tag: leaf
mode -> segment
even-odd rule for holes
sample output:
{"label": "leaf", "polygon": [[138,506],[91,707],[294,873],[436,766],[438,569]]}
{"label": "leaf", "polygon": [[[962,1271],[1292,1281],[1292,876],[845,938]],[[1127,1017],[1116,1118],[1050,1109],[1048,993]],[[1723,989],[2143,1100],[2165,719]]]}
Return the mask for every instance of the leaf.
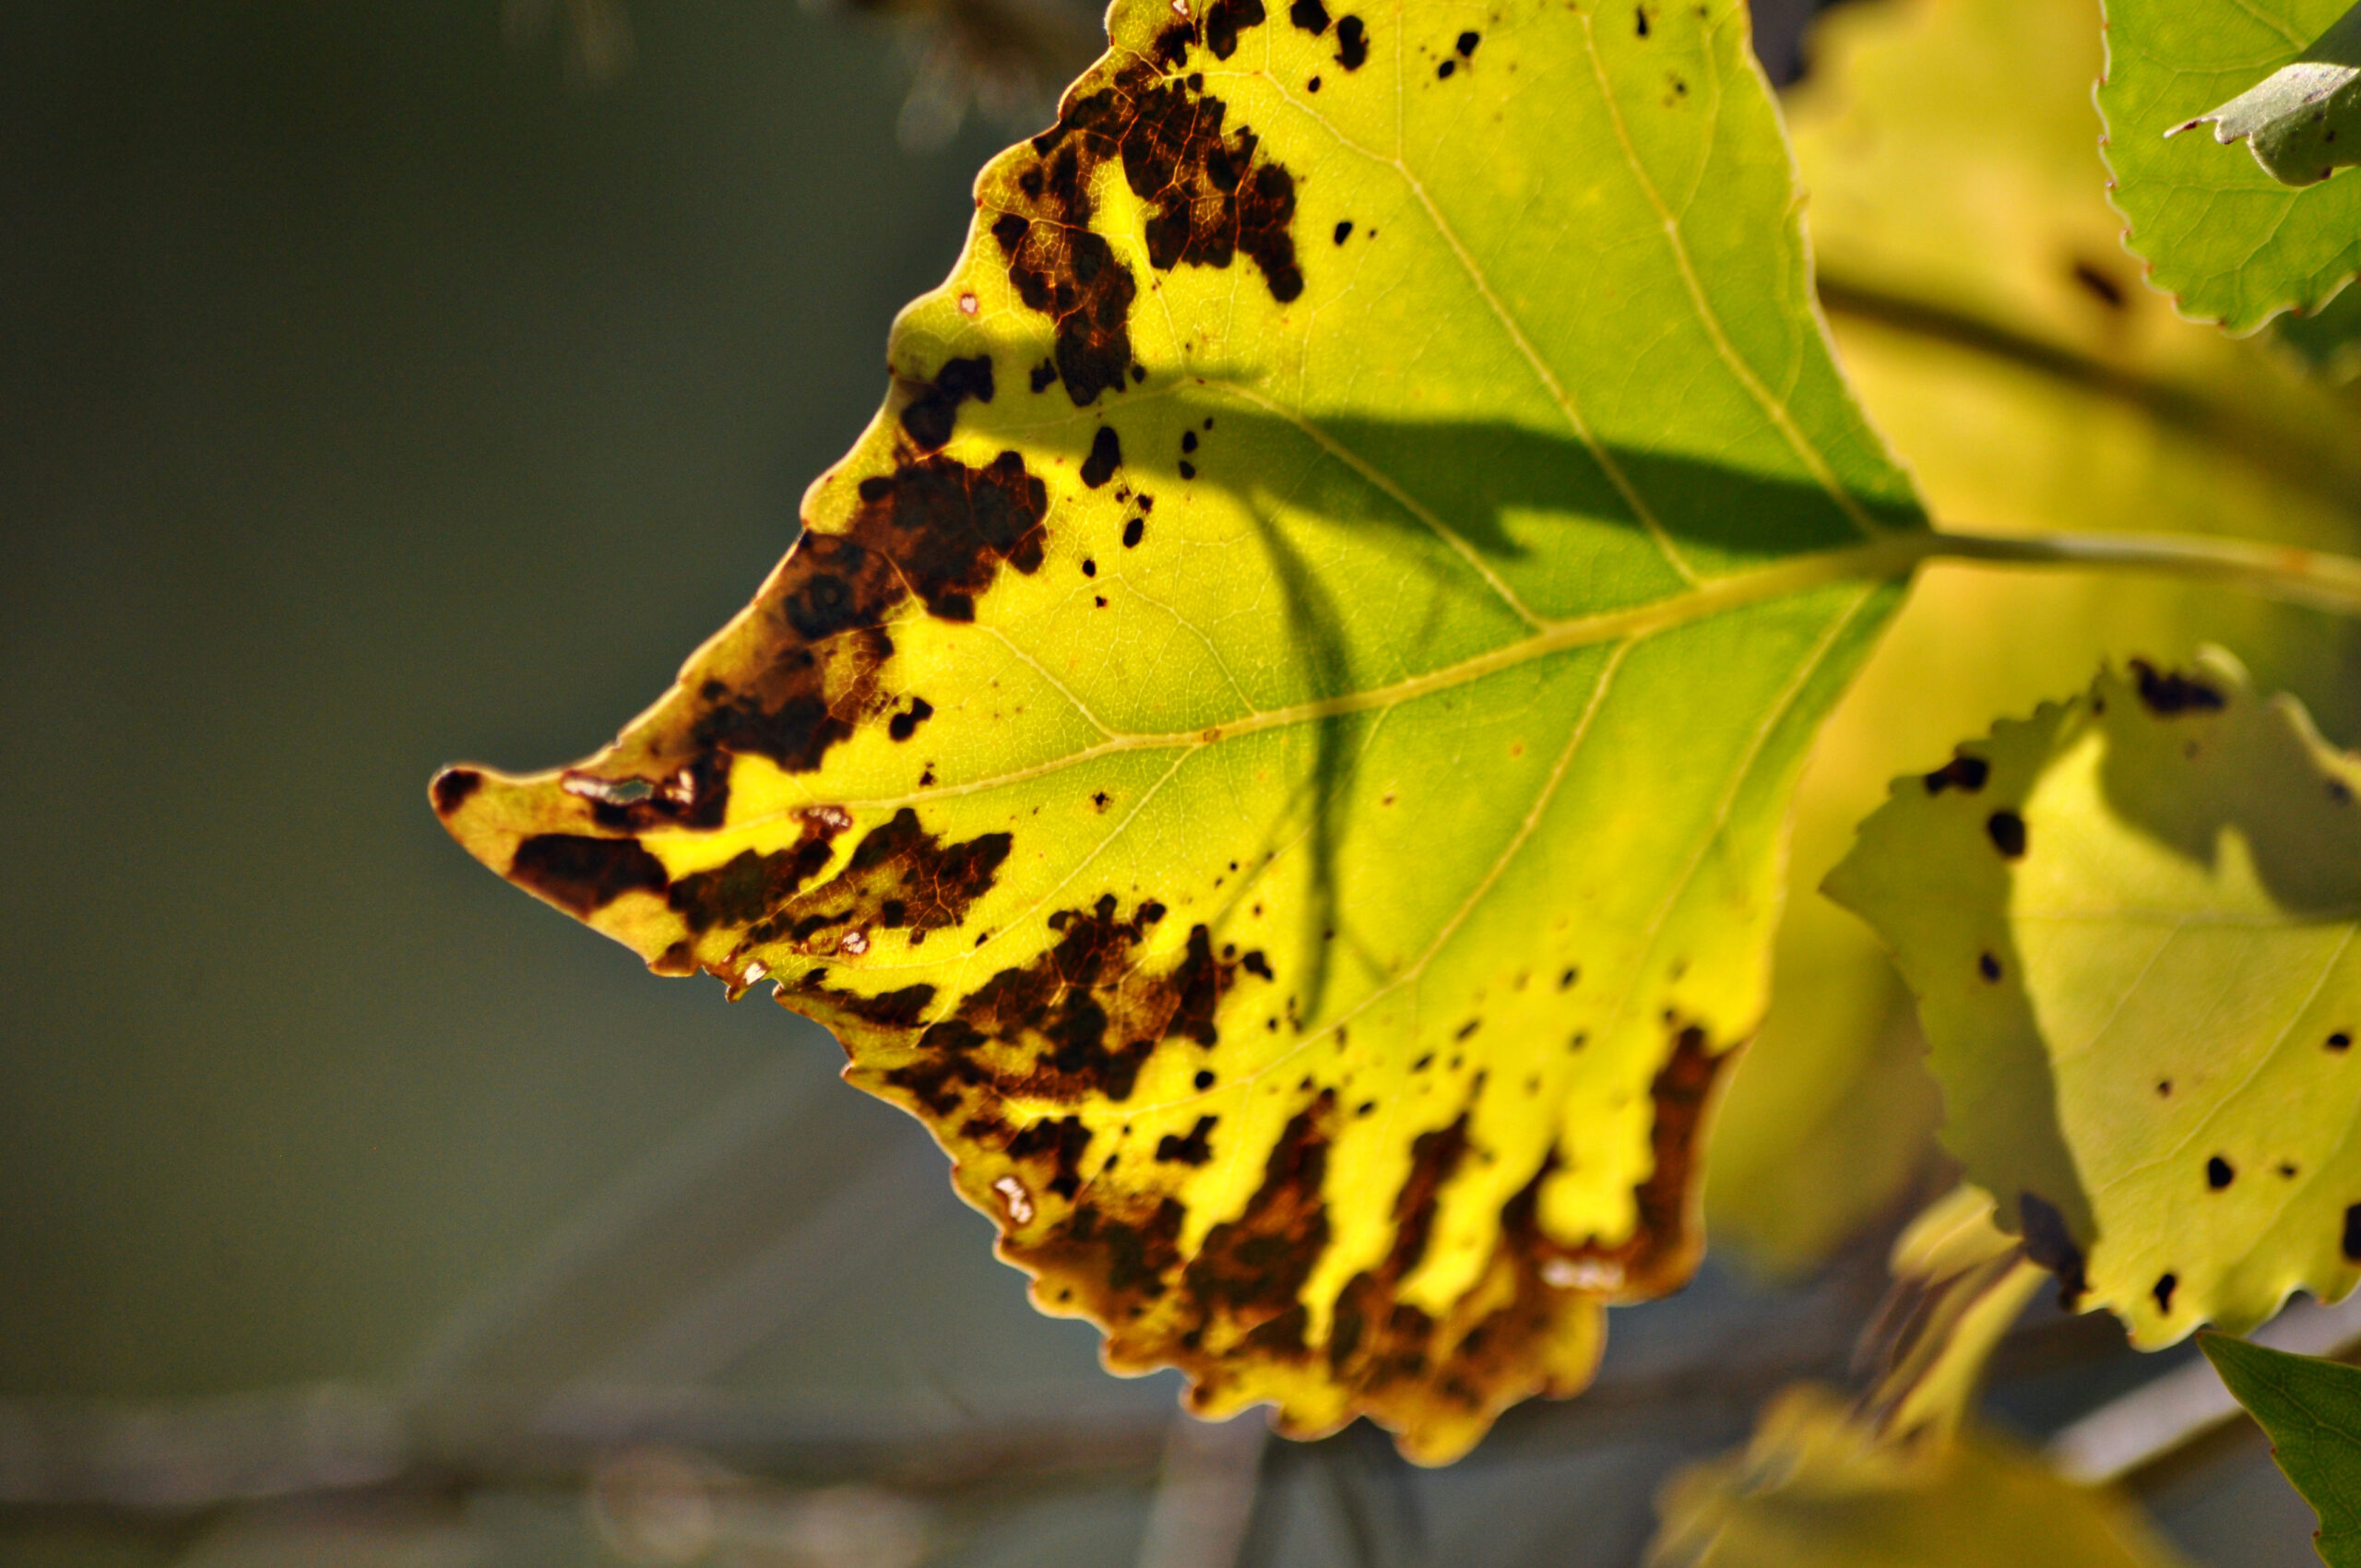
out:
{"label": "leaf", "polygon": [[[2222,533],[2334,550],[2361,547],[2361,398],[2297,372],[2270,339],[2236,339],[2177,318],[2165,299],[2140,287],[2100,183],[2089,88],[2101,65],[2097,0],[1882,0],[1831,8],[1811,35],[1813,71],[1788,103],[1822,290],[1848,373],[1878,424],[1910,463],[1935,515],[2001,532],[2058,529]],[[1809,1264],[1857,1228],[1899,1211],[1923,1168],[1932,1091],[1908,997],[1874,935],[1817,891],[1893,776],[1940,766],[1957,739],[2084,683],[2103,659],[2180,662],[2207,640],[2237,647],[2265,684],[2300,692],[2334,734],[2361,733],[2361,685],[2348,677],[2361,643],[2350,624],[2202,585],[2122,576],[1937,564],[1920,572],[1902,612],[1822,731],[1800,786],[1770,1015],[1736,1072],[1716,1130],[1706,1214],[1713,1235],[1788,1268]]]}
{"label": "leaf", "polygon": [[2167,1568],[2180,1561],[2126,1503],[2112,1492],[2070,1484],[2015,1444],[1993,1433],[1919,1443],[1886,1442],[1825,1391],[1798,1386],[1772,1403],[1744,1454],[1699,1465],[1675,1477],[1658,1499],[1664,1526],[1650,1553],[1652,1568]]}
{"label": "leaf", "polygon": [[[2225,102],[2284,69],[2313,58],[2313,40],[2326,51],[2329,70],[2353,65],[2356,42],[2346,0],[2108,0],[2106,24],[2107,64],[2096,98],[2106,126],[2105,155],[2115,180],[2114,200],[2130,224],[2128,246],[2150,264],[2150,279],[2190,315],[2243,334],[2286,309],[2308,313],[2323,307],[2361,267],[2361,182],[2336,180],[2296,187],[2274,178],[2270,167],[2302,155],[2305,143],[2264,136],[2254,161],[2226,157],[2199,138],[2166,139],[2174,131],[2226,113],[2216,134],[2225,140],[2262,128],[2243,100]],[[2337,120],[2354,112],[2349,99],[2320,106]],[[2301,73],[2317,88],[2318,70]]]}
{"label": "leaf", "polygon": [[1513,1399],[1587,1381],[1607,1302],[1660,1293],[1694,1264],[1694,1166],[1715,1080],[1761,1015],[1782,817],[1809,739],[1892,605],[1891,531],[1921,526],[1908,486],[1848,399],[1813,313],[1790,172],[1738,0],[1612,13],[1412,4],[1384,12],[1125,2],[1110,14],[1115,49],[1068,93],[1058,125],[984,170],[975,230],[951,279],[896,322],[885,410],[806,500],[803,542],[617,744],[576,767],[519,779],[458,767],[433,787],[445,825],[484,862],[672,972],[758,981],[838,1032],[854,1082],[924,1118],[1046,1311],[1093,1316],[1116,1370],[1180,1365],[1204,1414],[1270,1400],[1299,1434],[1371,1414],[1428,1461],[1457,1455]]}
{"label": "leaf", "polygon": [[2314,1537],[2321,1559],[2332,1568],[2351,1568],[2361,1563],[2361,1371],[2323,1359],[2276,1350],[2222,1335],[2201,1335],[2198,1342],[2226,1386],[2272,1438],[2276,1463],[2317,1514],[2321,1523]]}
{"label": "leaf", "polygon": [[1864,1359],[1875,1369],[1862,1403],[1864,1419],[1883,1437],[1952,1436],[1971,1411],[1992,1353],[2046,1277],[2016,1238],[1996,1228],[1992,1195],[1979,1188],[1963,1184],[1921,1213],[1895,1241],[1889,1265],[1896,1282],[1864,1340]]}
{"label": "leaf", "polygon": [[2086,695],[2000,725],[1938,772],[1899,781],[1827,888],[1880,929],[1917,995],[1952,1114],[1951,1140],[1973,1179],[2018,1212],[2029,1255],[2058,1274],[2067,1294],[2116,1311],[2138,1345],[2166,1344],[2209,1320],[2238,1333],[2269,1317],[2295,1289],[2334,1300],[2361,1276],[2361,1065],[2351,1050],[2361,1022],[2361,812],[2353,800],[2361,762],[2327,748],[2292,699],[2259,700],[2236,664],[2216,652],[2188,671],[2104,671]]}
{"label": "leaf", "polygon": [[2361,160],[2361,6],[2348,12],[2294,62],[2233,100],[2168,132],[2167,137],[2203,124],[2213,124],[2216,141],[2225,145],[2245,139],[2258,163],[2279,183],[2298,187],[2326,182],[2336,169]]}

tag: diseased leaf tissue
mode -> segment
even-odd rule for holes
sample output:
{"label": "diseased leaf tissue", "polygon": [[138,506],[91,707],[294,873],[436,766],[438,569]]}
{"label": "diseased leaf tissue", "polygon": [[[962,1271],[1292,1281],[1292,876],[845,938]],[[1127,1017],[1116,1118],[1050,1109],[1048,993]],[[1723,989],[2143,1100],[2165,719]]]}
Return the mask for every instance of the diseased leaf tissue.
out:
{"label": "diseased leaf tissue", "polygon": [[1272,1400],[1297,1434],[1371,1414],[1426,1461],[1460,1454],[1509,1402],[1588,1380],[1607,1302],[1660,1294],[1692,1267],[1697,1150],[1715,1080],[1761,1013],[1780,819],[1805,746],[1892,602],[1861,570],[1882,533],[1922,526],[1907,486],[1845,396],[1811,310],[1790,175],[1737,1],[1616,10],[1420,1],[1385,7],[1119,5],[1110,53],[1069,92],[1056,125],[987,167],[968,246],[950,280],[896,323],[885,410],[807,496],[804,539],[659,703],[586,764],[530,778],[448,769],[433,796],[453,835],[492,867],[674,973],[760,982],[839,1034],[854,1082],[924,1119],[1045,1310],[1094,1317],[1113,1369],[1184,1368],[1201,1412]]}

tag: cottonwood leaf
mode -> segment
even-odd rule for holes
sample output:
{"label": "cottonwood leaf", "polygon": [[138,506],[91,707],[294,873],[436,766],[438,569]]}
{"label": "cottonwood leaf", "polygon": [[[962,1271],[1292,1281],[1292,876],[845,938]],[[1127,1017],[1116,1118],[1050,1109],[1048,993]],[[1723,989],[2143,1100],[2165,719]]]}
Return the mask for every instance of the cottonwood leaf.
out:
{"label": "cottonwood leaf", "polygon": [[1673,1478],[1658,1500],[1664,1525],[1647,1560],[1654,1568],[2172,1568],[2182,1560],[2153,1534],[2135,1509],[2114,1492],[2070,1484],[2010,1440],[1993,1432],[1913,1443],[1891,1442],[1825,1391],[1800,1386],[1769,1405],[1745,1452],[1692,1467]]}
{"label": "cottonwood leaf", "polygon": [[2225,145],[2244,140],[2259,164],[2283,185],[2301,186],[2323,183],[2337,170],[2361,160],[2361,6],[2348,12],[2292,63],[2235,98],[2167,133],[2168,137],[2201,125],[2212,125],[2216,141]]}
{"label": "cottonwood leaf", "polygon": [[[2361,267],[2361,182],[2328,179],[2339,143],[2312,143],[2357,112],[2350,86],[2308,107],[2300,99],[2361,61],[2361,23],[2346,13],[2347,0],[2107,0],[2106,65],[2096,98],[2106,126],[2105,156],[2114,177],[2114,200],[2130,225],[2126,244],[2150,265],[2150,279],[2190,315],[2237,332],[2250,331],[2283,311],[2320,309]],[[2215,121],[2221,140],[2255,135],[2255,160],[2229,157],[2201,137],[2166,137],[2202,121]],[[2291,186],[2272,170],[2312,172],[2320,183]]]}
{"label": "cottonwood leaf", "polygon": [[1810,736],[1891,608],[1894,533],[1922,527],[1907,484],[1849,400],[1816,320],[1786,150],[1735,0],[1618,10],[1416,2],[1389,9],[1126,0],[1110,13],[1111,53],[1067,93],[1056,125],[986,167],[969,242],[950,280],[896,323],[887,405],[848,457],[808,492],[803,540],[658,703],[586,764],[528,778],[450,769],[433,791],[449,830],[485,863],[672,972],[758,982],[839,1034],[854,1082],[923,1118],[1045,1311],[1095,1318],[1113,1369],[1183,1368],[1204,1414],[1269,1400],[1299,1434],[1371,1414],[1423,1460],[1462,1452],[1507,1402],[1587,1381],[1607,1302],[1662,1292],[1694,1265],[1695,1164],[1714,1081],[1762,1011],[1782,814]]}
{"label": "cottonwood leaf", "polygon": [[1955,1435],[1972,1409],[1992,1353],[2047,1276],[2024,1255],[2023,1241],[1997,1228],[1992,1195],[1964,1183],[1920,1213],[1897,1239],[1888,1265],[1895,1281],[1856,1356],[1871,1371],[1860,1414],[1881,1436],[1913,1440],[1922,1434]]}
{"label": "cottonwood leaf", "polygon": [[2165,1344],[2209,1320],[2238,1333],[2271,1316],[2293,1289],[2341,1297],[2361,1274],[2361,1062],[2352,1048],[2361,1029],[2361,761],[2328,748],[2292,699],[2260,699],[2228,656],[2213,652],[2186,671],[2144,665],[2103,673],[2084,695],[1999,726],[1932,773],[1899,781],[1827,888],[1879,928],[1917,995],[1968,1176],[2016,1211],[2029,1255],[2058,1274],[2068,1296],[2115,1310],[2138,1345]]}
{"label": "cottonwood leaf", "polygon": [[[2271,337],[2238,339],[2177,317],[2167,299],[2142,287],[2102,187],[2089,90],[2102,62],[2097,0],[1867,0],[1828,9],[1810,38],[1813,70],[1787,101],[1823,296],[1849,376],[1876,422],[1907,459],[1934,515],[2007,533],[2062,529],[2220,533],[2341,552],[2361,548],[2361,398],[2298,371]],[[1857,1224],[1893,1213],[1922,1170],[1932,1091],[1908,994],[1872,932],[1817,892],[1896,774],[1937,766],[1957,739],[2082,684],[2104,660],[2183,661],[2207,640],[2237,648],[2264,685],[2299,692],[2332,733],[2361,733],[2353,623],[2199,584],[2151,577],[1935,564],[1919,573],[1904,608],[1823,730],[1800,786],[1770,1013],[1733,1077],[1716,1130],[1706,1214],[1714,1239],[1788,1265],[1809,1263]],[[2319,324],[2361,302],[2343,294]]]}
{"label": "cottonwood leaf", "polygon": [[2276,1350],[2228,1336],[2207,1334],[2198,1342],[2227,1387],[2270,1436],[2278,1466],[2314,1509],[2321,1524],[2314,1536],[2319,1556],[2333,1568],[2361,1566],[2361,1370],[2326,1360]]}

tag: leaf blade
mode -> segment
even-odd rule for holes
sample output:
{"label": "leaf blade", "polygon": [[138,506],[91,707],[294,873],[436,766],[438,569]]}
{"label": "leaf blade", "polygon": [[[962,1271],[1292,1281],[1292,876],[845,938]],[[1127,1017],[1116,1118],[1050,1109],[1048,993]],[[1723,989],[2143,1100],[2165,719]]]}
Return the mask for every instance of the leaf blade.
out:
{"label": "leaf blade", "polygon": [[2226,1336],[2201,1335],[2199,1344],[2231,1392],[2272,1439],[2274,1461],[2319,1517],[2315,1543],[2323,1561],[2336,1568],[2361,1563],[2361,1372],[2327,1360],[2276,1350]]}
{"label": "leaf blade", "polygon": [[2189,672],[2105,671],[2087,694],[1962,747],[1966,773],[1901,781],[1828,884],[1830,893],[1879,928],[1917,992],[1952,1108],[1952,1139],[1975,1180],[2019,1197],[2036,1257],[2123,1318],[2136,1345],[2169,1343],[2208,1320],[2236,1333],[2264,1320],[2297,1288],[2333,1300],[2361,1275],[2353,1214],[2361,1198],[2361,1083],[2344,1069],[2361,979],[2355,956],[2355,761],[2324,746],[2293,702],[2258,699],[2235,664],[2217,653]]}
{"label": "leaf blade", "polygon": [[2234,159],[2201,138],[2165,137],[2224,112],[2277,67],[2293,65],[2346,13],[2339,0],[2209,0],[2189,7],[2146,0],[2108,0],[2107,65],[2096,96],[2106,130],[2103,151],[2114,180],[2112,197],[2130,226],[2127,245],[2149,263],[2151,279],[2189,315],[2236,333],[2250,332],[2284,310],[2310,314],[2325,306],[2361,267],[2361,188],[2347,179],[2294,187],[2281,182],[2260,160]]}
{"label": "leaf blade", "polygon": [[1430,1460],[1456,1454],[1511,1400],[1586,1382],[1606,1301],[1667,1289],[1694,1265],[1694,1161],[1717,1075],[1760,1010],[1782,813],[1811,732],[1892,608],[1892,540],[1921,526],[1908,486],[1848,399],[1809,304],[1788,174],[1735,0],[1619,34],[1580,12],[1490,15],[1439,3],[1311,25],[1228,0],[1197,16],[1137,3],[1113,13],[1115,50],[1068,95],[1058,125],[985,169],[970,242],[951,279],[896,322],[885,410],[806,501],[807,535],[756,599],[608,753],[550,776],[445,775],[437,808],[473,853],[670,971],[758,981],[838,1031],[853,1081],[927,1120],[1045,1310],[1096,1318],[1117,1369],[1181,1364],[1208,1414],[1271,1399],[1297,1432],[1372,1413]]}

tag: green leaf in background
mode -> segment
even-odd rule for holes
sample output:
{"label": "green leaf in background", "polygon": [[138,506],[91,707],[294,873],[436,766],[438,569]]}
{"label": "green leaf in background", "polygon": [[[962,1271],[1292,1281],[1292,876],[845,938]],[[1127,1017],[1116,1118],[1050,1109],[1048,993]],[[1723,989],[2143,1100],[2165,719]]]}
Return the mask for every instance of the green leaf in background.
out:
{"label": "green leaf in background", "polygon": [[1658,1499],[1663,1526],[1648,1558],[1651,1568],[2173,1568],[2182,1561],[2151,1532],[2133,1507],[2110,1491],[2070,1484],[2004,1436],[1983,1433],[1919,1443],[1889,1442],[1826,1391],[1801,1386],[1772,1403],[1743,1454],[1697,1466],[1673,1478]]}
{"label": "green leaf in background", "polygon": [[[2130,224],[2128,245],[2149,263],[2151,279],[2190,315],[2243,334],[2282,312],[2319,310],[2361,267],[2361,182],[2339,179],[2296,188],[2284,184],[2255,160],[2230,156],[2203,137],[2166,137],[2308,54],[2346,11],[2347,0],[2108,0],[2106,69],[2096,98],[2106,121],[2106,158],[2115,179],[2114,199]],[[2349,107],[2339,100],[2331,117],[2341,118]],[[2268,140],[2257,152],[2276,158]]]}
{"label": "green leaf in background", "polygon": [[2297,58],[2247,92],[2177,128],[2172,134],[2211,124],[2220,144],[2246,141],[2258,163],[2282,184],[2301,187],[2328,180],[2336,170],[2361,160],[2361,6],[2345,15]]}
{"label": "green leaf in background", "polygon": [[[2271,335],[2240,340],[2178,318],[2163,297],[2142,288],[2105,196],[2089,90],[2102,51],[2097,0],[1864,0],[1830,10],[1811,35],[1813,71],[1788,103],[1825,303],[1850,375],[1876,422],[1911,465],[1936,517],[2006,533],[2074,529],[2224,533],[2328,550],[2361,548],[2361,396],[2306,373]],[[2082,684],[2105,659],[2183,660],[2207,640],[2238,648],[2263,683],[2301,693],[2333,735],[2361,734],[2355,631],[2350,623],[2195,583],[1936,564],[1920,572],[1903,611],[1824,730],[1801,783],[1771,1011],[1734,1077],[1716,1135],[1706,1211],[1714,1238],[1786,1269],[1809,1265],[1857,1227],[1894,1214],[1924,1178],[1936,1105],[1909,997],[1872,932],[1817,891],[1897,774],[1940,766],[1957,739]],[[2312,331],[2361,304],[2355,291],[2319,319],[2281,324]]]}
{"label": "green leaf in background", "polygon": [[2328,1360],[2272,1349],[2223,1335],[2206,1334],[2198,1342],[2226,1386],[2271,1437],[2276,1463],[2317,1513],[2321,1525],[2315,1537],[2320,1557],[2332,1568],[2361,1566],[2361,1371]]}
{"label": "green leaf in background", "polygon": [[1694,1265],[1696,1166],[1717,1077],[1762,1016],[1786,810],[1809,741],[1895,601],[1888,574],[1922,525],[1909,485],[1848,398],[1815,315],[1790,168],[1738,0],[1599,12],[1562,7],[1126,0],[1110,16],[1114,50],[1067,94],[1057,125],[991,163],[957,269],[896,324],[884,411],[805,501],[805,539],[658,703],[586,764],[528,778],[446,770],[433,801],[452,834],[492,868],[672,972],[757,983],[838,1032],[854,1082],[923,1118],[1046,1311],[1096,1318],[1116,1370],[1182,1366],[1205,1414],[1272,1400],[1299,1434],[1371,1414],[1428,1461],[1463,1452],[1507,1402],[1588,1380],[1607,1303],[1661,1293]]}
{"label": "green leaf in background", "polygon": [[2000,725],[1939,770],[1900,780],[1827,886],[1880,931],[1918,997],[1966,1174],[2017,1212],[2030,1256],[2058,1273],[2069,1295],[2115,1310],[2140,1346],[2165,1344],[2210,1321],[2239,1333],[2273,1314],[2291,1290],[2341,1297],[2361,1269],[2361,762],[2325,747],[2292,699],[2259,699],[2227,656],[2212,654],[2186,671],[2144,665],[2102,674],[2085,695]]}

